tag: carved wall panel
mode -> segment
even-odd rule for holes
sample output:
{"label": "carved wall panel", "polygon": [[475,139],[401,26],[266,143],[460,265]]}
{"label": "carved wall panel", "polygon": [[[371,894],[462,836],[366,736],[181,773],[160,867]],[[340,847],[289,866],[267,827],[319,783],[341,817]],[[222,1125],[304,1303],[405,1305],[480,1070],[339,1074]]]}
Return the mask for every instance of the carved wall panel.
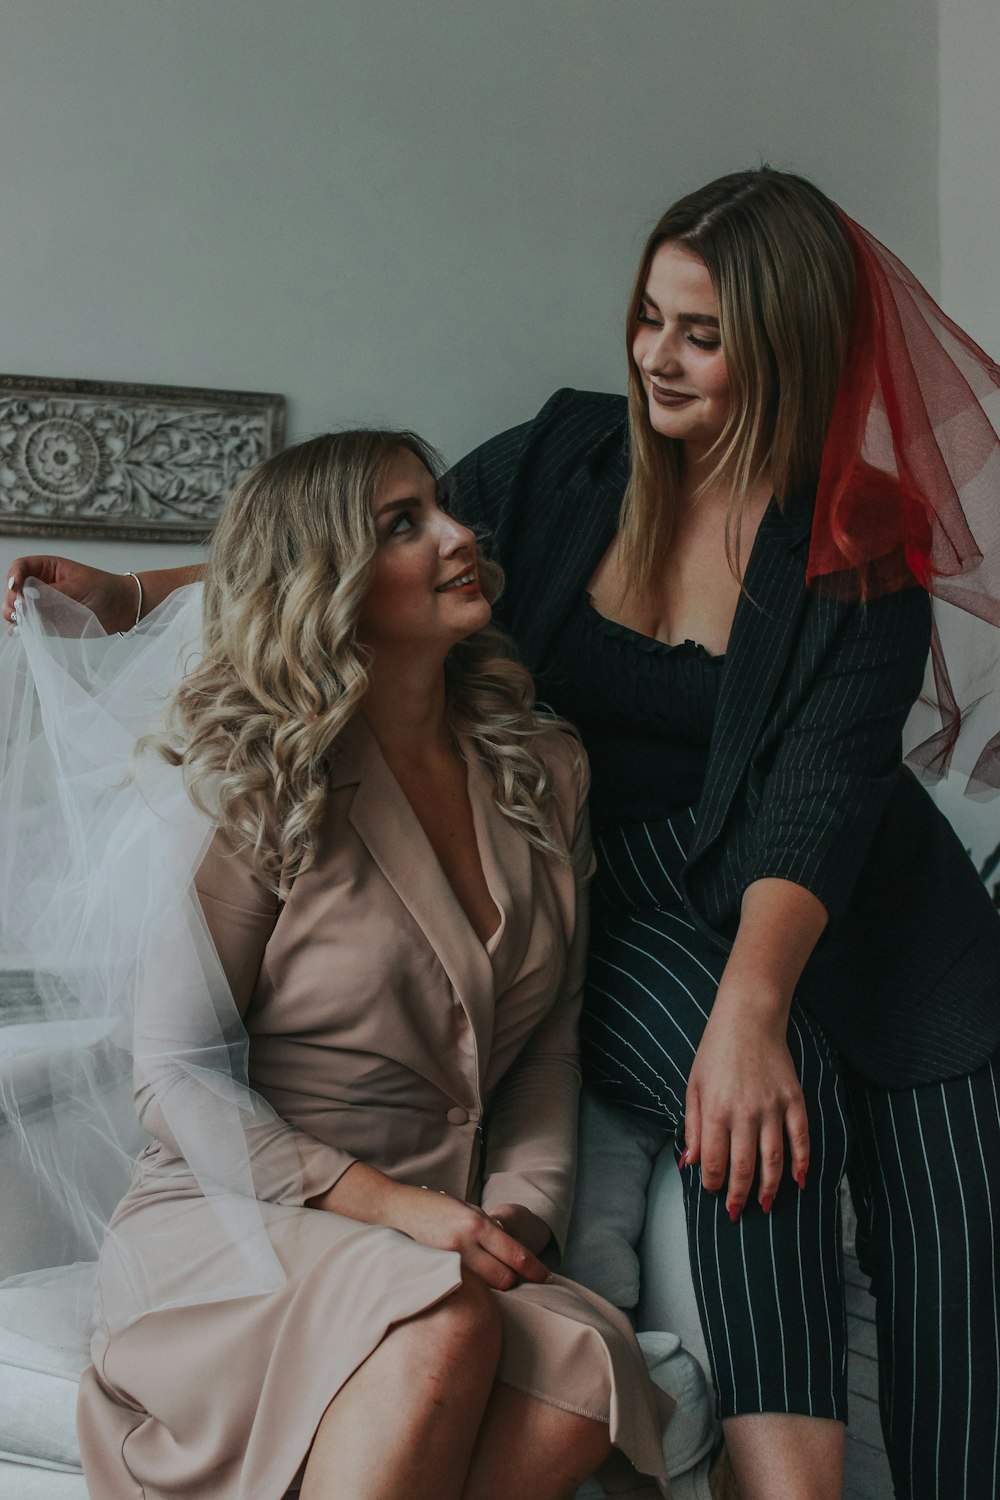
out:
{"label": "carved wall panel", "polygon": [[0,533],[185,541],[203,539],[213,528],[226,495],[248,469],[284,444],[284,399],[271,394],[0,375]]}

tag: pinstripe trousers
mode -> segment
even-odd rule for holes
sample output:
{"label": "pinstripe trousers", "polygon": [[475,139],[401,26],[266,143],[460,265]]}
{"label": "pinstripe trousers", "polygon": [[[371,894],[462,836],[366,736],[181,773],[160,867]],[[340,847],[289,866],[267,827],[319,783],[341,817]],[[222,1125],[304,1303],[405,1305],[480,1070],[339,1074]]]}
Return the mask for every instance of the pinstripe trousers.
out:
{"label": "pinstripe trousers", "polygon": [[[833,1052],[820,1027],[797,1001],[792,1006],[787,1040],[802,1086],[810,1125],[811,1159],[804,1191],[787,1174],[769,1216],[759,1211],[754,1190],[738,1222],[730,1222],[723,1196],[703,1192],[697,1167],[682,1172],[693,1278],[722,1416],[764,1411],[793,1412],[847,1421],[846,1337],[839,1187],[846,1168],[859,1220],[858,1252],[876,1298],[882,1423],[897,1496],[913,1500],[992,1500],[999,1496],[997,1455],[1000,1438],[1000,1332],[994,1211],[1000,1188],[999,1059],[971,1077],[892,1092],[866,1083]],[[661,1120],[682,1140],[686,1083],[725,962],[688,921],[676,885],[694,827],[690,809],[665,821],[598,830],[591,949],[582,1031],[586,1080],[604,1099]]]}

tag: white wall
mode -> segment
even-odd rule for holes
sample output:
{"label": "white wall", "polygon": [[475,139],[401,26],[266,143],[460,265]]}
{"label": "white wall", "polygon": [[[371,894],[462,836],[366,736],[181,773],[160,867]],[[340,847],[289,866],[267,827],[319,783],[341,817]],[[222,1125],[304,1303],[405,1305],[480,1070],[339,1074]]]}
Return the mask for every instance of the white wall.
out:
{"label": "white wall", "polygon": [[[1000,92],[996,83],[1000,58],[1000,9],[995,0],[941,0],[939,57],[940,153],[939,192],[942,306],[996,359],[1000,359]],[[967,846],[981,859],[1000,840],[1000,801],[981,803],[962,798],[959,787],[951,783],[940,790],[938,797]]]}
{"label": "white wall", "polygon": [[1000,9],[995,0],[940,0],[940,224],[942,301],[945,309],[981,343],[993,357],[1000,360],[1000,88]]}
{"label": "white wall", "polygon": [[[453,457],[492,432],[529,415],[558,384],[622,388],[621,311],[643,235],[670,200],[714,175],[766,159],[813,176],[936,287],[939,272],[937,181],[937,15],[934,0],[758,0],[422,0],[5,0],[0,15],[1,265],[0,360],[8,372],[282,391],[290,402],[290,437],[357,420],[414,425]],[[66,542],[59,550],[126,568],[180,559],[176,547]],[[27,540],[0,537],[6,556],[33,549]]]}

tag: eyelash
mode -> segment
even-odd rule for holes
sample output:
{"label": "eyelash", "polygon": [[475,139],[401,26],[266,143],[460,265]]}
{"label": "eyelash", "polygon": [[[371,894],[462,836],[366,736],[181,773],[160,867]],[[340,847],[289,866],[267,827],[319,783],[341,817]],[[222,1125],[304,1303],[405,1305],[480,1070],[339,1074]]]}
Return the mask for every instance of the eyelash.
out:
{"label": "eyelash", "polygon": [[410,530],[414,528],[415,524],[411,511],[400,511],[392,520],[388,528],[388,535],[392,536],[400,534],[399,527],[399,523],[404,520],[410,523],[406,530]]}
{"label": "eyelash", "polygon": [[[688,341],[697,348],[708,351],[718,350],[721,346],[721,340],[704,340],[692,333],[686,336]],[[648,327],[659,328],[663,325],[654,318],[640,311],[637,317],[637,323]]]}

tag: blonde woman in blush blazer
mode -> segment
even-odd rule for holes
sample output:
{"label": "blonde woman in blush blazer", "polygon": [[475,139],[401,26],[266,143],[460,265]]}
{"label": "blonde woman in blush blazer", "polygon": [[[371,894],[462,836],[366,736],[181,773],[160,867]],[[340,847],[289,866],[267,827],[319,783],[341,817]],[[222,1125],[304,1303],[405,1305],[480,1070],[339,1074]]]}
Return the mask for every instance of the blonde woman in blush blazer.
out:
{"label": "blonde woman in blush blazer", "polygon": [[[575,736],[534,711],[530,680],[489,624],[499,574],[478,558],[472,534],[440,507],[432,453],[413,434],[359,432],[319,437],[271,458],[237,487],[217,530],[205,587],[202,658],[177,689],[168,734],[146,751],[182,769],[188,792],[216,828],[195,878],[199,908],[233,1005],[210,1024],[187,1017],[192,992],[179,955],[165,953],[158,982],[137,984],[134,1031],[137,1112],[150,1138],[111,1222],[101,1259],[91,1365],[83,1377],[77,1418],[90,1493],[107,1500],[198,1494],[201,1500],[280,1500],[297,1481],[304,1500],[568,1498],[591,1473],[632,1494],[668,1494],[660,1441],[664,1414],[627,1321],[599,1298],[552,1273],[570,1210],[575,1161],[577,1026],[586,935],[583,893],[592,865],[585,813],[586,762]],[[243,1296],[244,1224],[262,1231],[271,1282]],[[240,1196],[230,1134],[234,1115],[251,1194]],[[245,1072],[210,1073],[217,1052],[245,1058]]]}

